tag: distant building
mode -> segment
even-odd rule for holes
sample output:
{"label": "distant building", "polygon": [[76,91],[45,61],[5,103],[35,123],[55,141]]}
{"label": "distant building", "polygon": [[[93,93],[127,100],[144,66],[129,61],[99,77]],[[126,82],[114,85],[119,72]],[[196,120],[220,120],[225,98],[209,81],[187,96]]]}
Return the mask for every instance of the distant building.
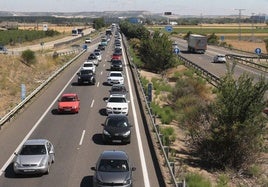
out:
{"label": "distant building", "polygon": [[135,24],[142,23],[141,19],[133,17],[132,18],[128,18],[128,21],[131,23]]}
{"label": "distant building", "polygon": [[254,21],[256,23],[265,23],[268,19],[267,20],[268,16],[264,15],[253,15],[255,16],[251,16],[250,19]]}

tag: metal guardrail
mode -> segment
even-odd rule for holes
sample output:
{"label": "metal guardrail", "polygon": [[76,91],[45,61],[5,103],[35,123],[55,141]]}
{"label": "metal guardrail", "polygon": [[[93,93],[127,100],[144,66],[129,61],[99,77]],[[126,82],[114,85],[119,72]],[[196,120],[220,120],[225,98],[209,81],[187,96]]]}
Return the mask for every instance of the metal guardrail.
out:
{"label": "metal guardrail", "polygon": [[[268,57],[268,56],[266,56],[262,55],[258,57],[246,56],[241,55],[227,54],[226,57],[230,59],[233,59],[240,63],[245,64],[246,64],[246,65],[251,67],[262,71],[267,73],[268,71],[268,66],[267,66],[253,62],[252,60],[254,59],[260,60],[261,59],[266,59],[267,61]],[[247,59],[251,59],[251,60],[247,60]]]}
{"label": "metal guardrail", "polygon": [[179,55],[178,56],[179,60],[181,60],[184,64],[186,67],[190,67],[197,71],[198,72],[200,72],[203,78],[204,78],[209,82],[216,87],[217,87],[220,82],[220,78],[204,69],[191,61]]}
{"label": "metal guardrail", "polygon": [[52,80],[61,72],[86,51],[86,49],[84,49],[76,56],[71,60],[68,62],[63,66],[57,70],[46,80],[32,92],[22,101],[9,112],[2,118],[0,120],[0,130],[2,126],[3,125],[9,120],[27,103],[40,91]]}

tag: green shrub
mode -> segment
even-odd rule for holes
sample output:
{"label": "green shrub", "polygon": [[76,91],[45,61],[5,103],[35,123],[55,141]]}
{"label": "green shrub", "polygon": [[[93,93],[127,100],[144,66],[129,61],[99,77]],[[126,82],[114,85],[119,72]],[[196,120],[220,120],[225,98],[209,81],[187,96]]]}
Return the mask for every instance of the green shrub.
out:
{"label": "green shrub", "polygon": [[24,51],[23,51],[21,56],[24,62],[29,65],[34,64],[36,61],[35,52],[29,49]]}
{"label": "green shrub", "polygon": [[210,187],[212,186],[209,180],[198,174],[194,173],[191,173],[187,175],[186,178],[187,186],[190,187]]}
{"label": "green shrub", "polygon": [[162,127],[160,130],[160,131],[163,136],[163,145],[168,146],[173,142],[174,142],[176,138],[175,133],[175,132],[174,128],[170,127]]}

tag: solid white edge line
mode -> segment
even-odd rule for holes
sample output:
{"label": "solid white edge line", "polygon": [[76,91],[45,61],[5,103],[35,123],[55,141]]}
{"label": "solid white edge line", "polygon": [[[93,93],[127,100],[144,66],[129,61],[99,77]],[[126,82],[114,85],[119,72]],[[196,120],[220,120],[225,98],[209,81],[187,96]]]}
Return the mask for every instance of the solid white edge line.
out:
{"label": "solid white edge line", "polygon": [[79,144],[81,146],[82,145],[85,133],[85,130],[83,130]]}
{"label": "solid white edge line", "polygon": [[[40,123],[51,109],[54,104],[56,103],[58,99],[67,87],[68,86],[69,86],[71,82],[76,75],[76,73],[80,70],[78,70],[67,83],[61,91],[53,101],[51,104],[39,119],[32,128],[22,141],[15,150],[14,153],[17,153],[25,142],[31,135],[37,127],[38,127]],[[9,164],[11,163],[15,156],[13,153],[2,167],[0,171],[0,177],[4,173]]]}
{"label": "solid white edge line", "polygon": [[[146,163],[145,158],[143,147],[141,137],[139,126],[137,118],[136,110],[134,106],[132,90],[130,82],[129,74],[128,74],[126,61],[125,54],[124,56],[124,61],[126,73],[128,83],[129,87],[129,91],[131,103],[132,110],[134,121],[135,126],[136,130],[136,135],[138,143],[139,153],[141,161],[142,171],[143,173],[144,187],[150,187],[150,183],[148,175],[147,167]],[[122,53],[124,54],[126,53]]]}

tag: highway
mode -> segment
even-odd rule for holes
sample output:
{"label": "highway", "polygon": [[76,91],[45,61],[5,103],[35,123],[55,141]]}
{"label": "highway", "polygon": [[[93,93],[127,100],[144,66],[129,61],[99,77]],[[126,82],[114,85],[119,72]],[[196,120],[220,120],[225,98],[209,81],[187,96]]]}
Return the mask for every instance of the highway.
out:
{"label": "highway", "polygon": [[[141,187],[151,187],[163,186],[162,180],[152,158],[144,127],[139,109],[132,78],[126,60],[125,54],[123,53],[124,63],[125,83],[129,91],[130,109],[128,117],[132,125],[132,132],[131,143],[127,145],[104,145],[101,138],[102,126],[106,118],[105,111],[106,104],[104,100],[109,96],[109,91],[110,87],[105,84],[109,67],[109,62],[113,49],[113,42],[110,42],[102,57],[102,61],[96,71],[96,85],[88,86],[81,86],[77,85],[77,72],[90,53],[97,47],[97,43],[91,45],[86,53],[73,63],[52,82],[25,107],[24,110],[13,119],[0,130],[0,187],[50,187],[54,186],[60,187],[93,186],[92,181],[94,172],[89,169],[94,166],[101,152],[105,150],[123,150],[129,155],[132,166],[138,168],[133,172],[134,186]],[[49,140],[54,144],[56,153],[55,162],[52,166],[48,175],[24,176],[16,176],[13,171],[14,152],[17,152],[25,140],[34,138],[45,138]],[[62,93],[68,93],[73,91],[80,96],[81,108],[79,114],[57,114],[57,101]]]}
{"label": "highway", "polygon": [[[217,54],[238,54],[239,56],[239,53],[223,48],[209,45],[207,51],[203,54],[196,54],[188,53],[187,50],[187,42],[188,41],[172,37],[174,38],[171,38],[177,42],[181,52],[180,55],[184,57],[193,62],[204,69],[217,76],[217,77],[221,77],[225,75],[227,71],[227,64],[229,64],[231,68],[232,64],[233,63],[228,63],[231,62],[227,60],[227,63],[212,63],[213,59],[213,57]],[[264,72],[241,64],[236,64],[234,71],[234,74],[236,78],[237,78],[243,74],[243,73],[247,73],[253,76],[257,80],[258,80],[260,76],[264,76],[268,81],[268,74]]]}

